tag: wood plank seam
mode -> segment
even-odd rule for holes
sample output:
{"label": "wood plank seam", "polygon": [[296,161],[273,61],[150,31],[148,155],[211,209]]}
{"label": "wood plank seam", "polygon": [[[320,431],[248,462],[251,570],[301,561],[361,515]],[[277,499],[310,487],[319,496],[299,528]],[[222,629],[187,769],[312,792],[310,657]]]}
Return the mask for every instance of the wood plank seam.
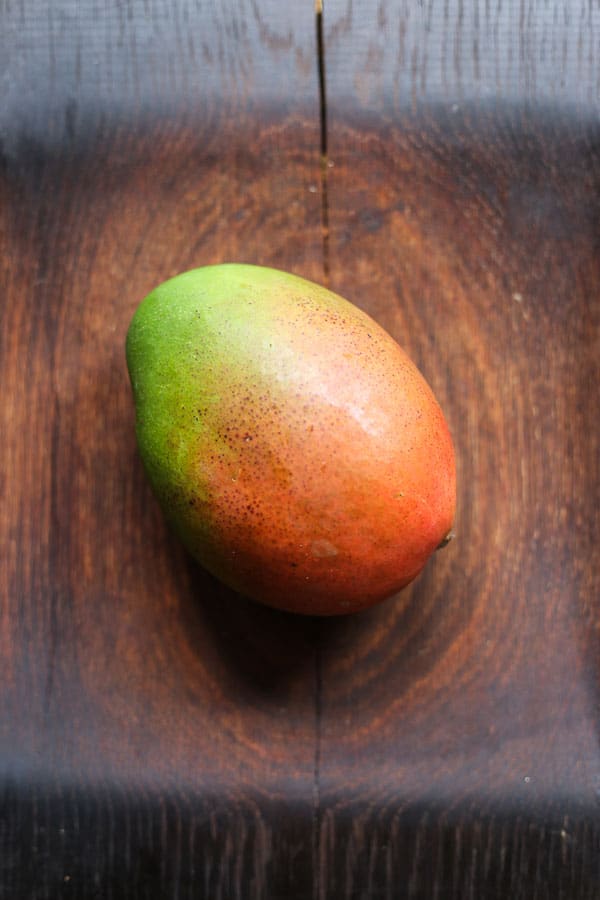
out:
{"label": "wood plank seam", "polygon": [[328,155],[327,108],[325,53],[325,48],[323,22],[323,0],[317,0],[315,7],[316,15],[316,32],[319,98],[320,132],[320,176],[321,198],[321,223],[323,255],[323,279],[325,286],[329,288],[330,284],[329,237],[329,210],[328,177],[329,162]]}

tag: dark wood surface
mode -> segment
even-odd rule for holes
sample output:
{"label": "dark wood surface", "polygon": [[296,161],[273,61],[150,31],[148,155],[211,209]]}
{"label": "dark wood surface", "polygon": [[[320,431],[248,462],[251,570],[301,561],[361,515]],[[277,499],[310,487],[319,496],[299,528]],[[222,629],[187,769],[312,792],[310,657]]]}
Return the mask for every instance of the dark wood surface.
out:
{"label": "dark wood surface", "polygon": [[[2,6],[0,36],[4,97],[0,111],[1,433],[3,437],[0,593],[0,898],[451,898],[592,899],[600,885],[600,766],[598,705],[600,266],[600,127],[597,123],[600,13],[587,3],[413,4],[328,2],[324,11],[328,165],[322,167],[317,48],[313,3],[256,2],[81,4],[64,2]],[[124,354],[124,335],[136,304],[157,282],[186,268],[227,259],[274,265],[329,284],[377,318],[414,357],[442,402],[455,439],[459,470],[457,536],[409,590],[366,614],[339,620],[313,620],[277,613],[236,597],[191,562],[163,523],[138,461]]]}

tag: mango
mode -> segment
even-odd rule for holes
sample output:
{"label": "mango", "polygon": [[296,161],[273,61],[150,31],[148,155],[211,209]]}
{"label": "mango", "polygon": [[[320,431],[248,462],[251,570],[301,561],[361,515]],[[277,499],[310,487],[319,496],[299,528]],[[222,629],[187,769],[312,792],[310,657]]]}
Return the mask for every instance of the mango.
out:
{"label": "mango", "polygon": [[126,352],[136,411],[136,435],[144,467],[165,515],[200,564],[239,593],[274,607],[310,615],[334,615],[359,611],[398,592],[420,573],[429,557],[451,532],[455,509],[456,482],[453,444],[442,411],[423,376],[391,336],[359,308],[323,287],[283,271],[242,264],[205,266],[179,275],[158,286],[138,306],[127,333]]}

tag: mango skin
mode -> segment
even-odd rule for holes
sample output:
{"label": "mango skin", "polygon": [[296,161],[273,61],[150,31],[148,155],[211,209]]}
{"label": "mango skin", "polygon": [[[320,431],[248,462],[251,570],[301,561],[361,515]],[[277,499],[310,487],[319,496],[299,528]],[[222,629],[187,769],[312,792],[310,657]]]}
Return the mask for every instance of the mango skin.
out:
{"label": "mango skin", "polygon": [[392,595],[413,580],[452,527],[455,508],[455,461],[451,436],[440,407],[420,372],[389,334],[355,306],[321,286],[278,270],[239,264],[224,264],[188,271],[160,285],[139,305],[128,331],[126,351],[136,410],[136,433],[142,460],[162,509],[193,556],[209,571],[240,593],[274,607],[305,614],[330,615],[359,611]]}

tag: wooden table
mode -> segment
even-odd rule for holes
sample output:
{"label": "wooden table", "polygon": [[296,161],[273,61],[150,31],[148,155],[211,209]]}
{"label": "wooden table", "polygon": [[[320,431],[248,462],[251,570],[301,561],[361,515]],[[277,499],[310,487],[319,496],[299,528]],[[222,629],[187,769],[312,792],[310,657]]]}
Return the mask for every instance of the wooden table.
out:
{"label": "wooden table", "polygon": [[[207,898],[211,900],[362,898],[577,900],[600,895],[600,779],[598,667],[600,456],[599,378],[600,374],[600,9],[584,0],[421,3],[327,0],[321,25],[326,88],[320,101],[315,12],[310,0],[137,0],[115,3],[34,0],[1,6],[0,206],[2,502],[0,508],[0,898]],[[459,469],[457,538],[406,592],[365,614],[338,620],[313,620],[280,614],[236,597],[193,564],[162,522],[136,453],[123,339],[136,304],[157,282],[194,265],[236,260],[276,266],[325,282],[369,312],[413,355],[441,401],[455,438]]]}

